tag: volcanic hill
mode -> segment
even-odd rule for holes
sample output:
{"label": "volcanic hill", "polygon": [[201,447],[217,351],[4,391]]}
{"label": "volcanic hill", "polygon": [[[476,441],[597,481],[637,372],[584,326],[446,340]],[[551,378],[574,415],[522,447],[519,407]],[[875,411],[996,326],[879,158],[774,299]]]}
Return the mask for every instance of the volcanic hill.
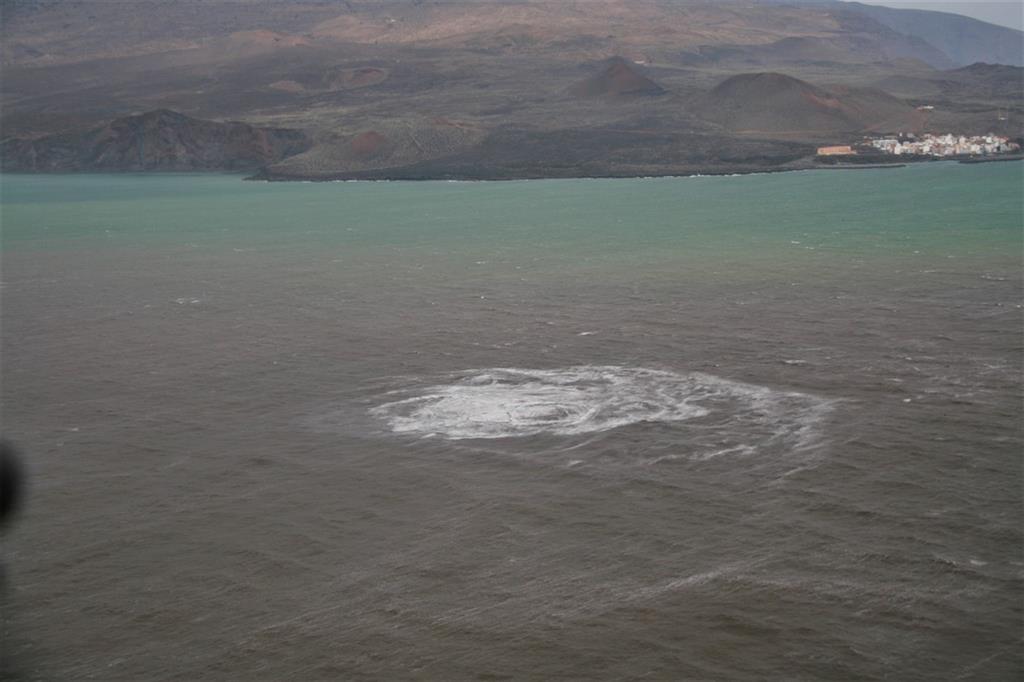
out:
{"label": "volcanic hill", "polygon": [[665,89],[639,72],[638,68],[622,57],[617,56],[608,60],[602,70],[593,76],[571,86],[568,91],[572,95],[579,97],[619,96],[636,95],[660,95],[665,93]]}
{"label": "volcanic hill", "polygon": [[751,73],[730,77],[711,90],[697,105],[696,110],[700,116],[735,133],[777,135],[804,135],[810,139],[817,139],[822,133],[844,133],[866,131],[888,123],[892,129],[906,129],[914,123],[915,109],[909,105],[879,90],[846,88],[828,90],[780,73]]}

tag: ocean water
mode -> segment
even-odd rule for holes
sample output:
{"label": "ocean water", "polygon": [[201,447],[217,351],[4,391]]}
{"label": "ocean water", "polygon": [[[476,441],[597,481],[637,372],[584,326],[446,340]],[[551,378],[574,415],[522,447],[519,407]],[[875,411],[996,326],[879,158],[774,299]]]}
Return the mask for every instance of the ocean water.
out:
{"label": "ocean water", "polygon": [[3,176],[2,197],[2,413],[4,434],[23,449],[31,477],[28,502],[4,541],[3,666],[16,680],[591,680],[1016,680],[1024,677],[1024,536],[1022,532],[1022,302],[1022,166],[1021,162],[723,177],[463,183],[254,184],[235,176]]}

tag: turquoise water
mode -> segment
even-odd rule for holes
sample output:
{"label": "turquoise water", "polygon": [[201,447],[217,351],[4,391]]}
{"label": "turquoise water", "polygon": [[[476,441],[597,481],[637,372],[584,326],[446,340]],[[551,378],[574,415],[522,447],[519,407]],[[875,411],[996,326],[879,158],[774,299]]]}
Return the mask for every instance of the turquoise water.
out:
{"label": "turquoise water", "polygon": [[792,257],[801,250],[819,249],[830,255],[902,256],[918,252],[953,255],[988,254],[1019,244],[1021,163],[1005,163],[970,166],[943,163],[885,170],[804,172],[766,175],[620,180],[563,180],[487,183],[251,183],[231,175],[124,175],[6,176],[3,182],[5,248],[58,247],[66,240],[133,246],[190,243],[213,246],[241,241],[248,247],[271,248],[282,246],[362,249],[384,247],[453,249],[468,256],[490,254],[499,246],[519,255],[543,250],[552,259],[573,255],[618,260],[624,256],[662,260],[698,260],[706,254],[757,252],[749,257]]}
{"label": "turquoise water", "polygon": [[1019,679],[1024,672],[1019,643],[1024,588],[1024,538],[1021,533],[1023,164],[1011,162],[723,177],[458,183],[255,184],[230,175],[0,177],[3,432],[25,451],[31,474],[30,502],[6,542],[10,652],[23,679],[843,679]]}

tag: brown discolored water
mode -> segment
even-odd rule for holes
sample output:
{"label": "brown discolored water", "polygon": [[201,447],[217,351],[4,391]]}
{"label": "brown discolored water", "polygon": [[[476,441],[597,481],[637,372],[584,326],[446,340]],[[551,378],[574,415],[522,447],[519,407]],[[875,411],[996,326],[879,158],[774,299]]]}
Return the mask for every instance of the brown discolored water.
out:
{"label": "brown discolored water", "polygon": [[5,538],[4,667],[17,680],[548,679],[1019,680],[1024,559],[1021,528],[1021,167],[1020,163],[726,178],[498,183],[371,183],[268,185],[212,176],[3,177],[3,427],[27,455],[32,485],[25,511]]}

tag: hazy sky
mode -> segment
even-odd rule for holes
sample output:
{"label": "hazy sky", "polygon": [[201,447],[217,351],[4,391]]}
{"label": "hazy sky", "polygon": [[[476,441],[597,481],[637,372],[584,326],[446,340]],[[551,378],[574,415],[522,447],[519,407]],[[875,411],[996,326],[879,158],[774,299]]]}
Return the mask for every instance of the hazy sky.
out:
{"label": "hazy sky", "polygon": [[943,0],[919,1],[859,0],[865,3],[900,8],[933,10],[951,12],[1018,29],[1024,29],[1024,3],[1020,0],[1004,0],[1000,1],[982,0]]}

